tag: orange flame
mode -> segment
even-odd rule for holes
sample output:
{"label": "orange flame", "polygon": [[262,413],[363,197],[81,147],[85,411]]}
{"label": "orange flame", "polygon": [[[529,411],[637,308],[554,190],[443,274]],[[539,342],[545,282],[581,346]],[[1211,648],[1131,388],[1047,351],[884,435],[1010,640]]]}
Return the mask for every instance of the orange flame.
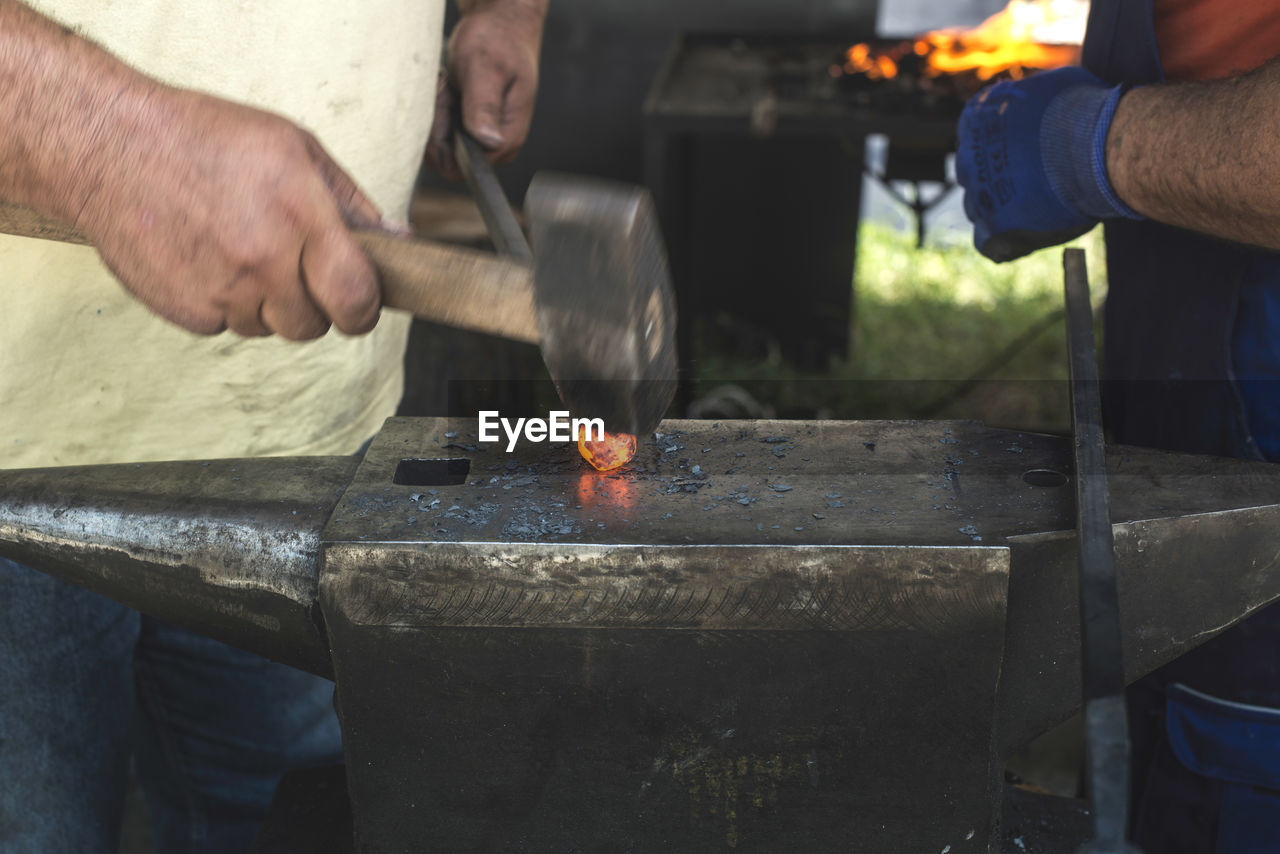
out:
{"label": "orange flame", "polygon": [[577,442],[581,455],[595,468],[600,471],[610,471],[620,467],[630,461],[636,453],[636,437],[630,434],[612,433],[604,433],[603,438],[597,441],[587,440],[589,433],[584,425],[579,431]]}
{"label": "orange flame", "polygon": [[1088,13],[1088,0],[1011,0],[1005,8],[974,28],[966,30],[955,28],[934,31],[887,49],[875,50],[866,44],[855,45],[846,52],[843,71],[849,74],[863,74],[872,79],[887,79],[896,77],[901,59],[911,53],[924,58],[924,73],[930,77],[972,71],[984,82],[1005,71],[1015,79],[1022,79],[1026,69],[1042,70],[1076,63]]}
{"label": "orange flame", "polygon": [[857,44],[850,48],[846,53],[843,69],[848,74],[864,74],[872,79],[892,78],[896,76],[898,71],[897,62],[889,53],[873,53],[871,46],[867,44]]}

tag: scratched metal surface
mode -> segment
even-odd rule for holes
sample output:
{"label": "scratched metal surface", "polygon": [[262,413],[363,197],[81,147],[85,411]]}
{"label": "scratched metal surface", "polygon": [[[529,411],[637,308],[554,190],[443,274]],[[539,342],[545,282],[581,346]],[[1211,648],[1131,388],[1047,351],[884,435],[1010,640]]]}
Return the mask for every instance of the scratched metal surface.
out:
{"label": "scratched metal surface", "polygon": [[321,675],[331,676],[332,670],[318,611],[318,569],[320,532],[357,467],[355,457],[294,458],[164,462],[0,471],[0,555],[39,569],[140,610],[254,652]]}
{"label": "scratched metal surface", "polygon": [[[1070,471],[1065,443],[1052,437],[990,429],[973,422],[924,422],[666,421],[655,436],[642,440],[634,461],[615,473],[597,473],[582,460],[574,444],[519,444],[512,454],[500,443],[479,443],[474,420],[391,420],[386,423],[324,535],[332,541],[716,544],[842,544],[971,546],[996,544],[1007,535],[1071,527],[1070,489],[1029,485],[1022,478],[1030,470]],[[470,472],[460,485],[396,486],[391,477],[402,458],[469,459]]]}
{"label": "scratched metal surface", "polygon": [[[959,469],[993,447],[991,431],[966,423],[937,425],[670,422],[617,474],[596,473],[571,446],[524,445],[512,453],[482,445],[457,422],[392,420],[378,437],[325,531],[326,567],[322,584],[348,621],[370,625],[655,627],[754,630],[840,630],[903,629],[939,632],[973,619],[1000,619],[1007,580],[1007,549],[985,541],[974,520],[990,506],[1013,506],[1002,493],[1014,480],[1033,496],[1026,506],[1040,508],[1016,524],[1041,530],[1048,489],[1021,484],[1025,461],[968,477]],[[454,485],[393,484],[396,469],[403,459],[469,459],[471,469]],[[999,455],[1053,463],[1045,448],[1029,451],[1002,435]]]}
{"label": "scratched metal surface", "polygon": [[[1069,446],[1063,438],[989,428],[976,422],[665,421],[656,435],[641,441],[635,460],[615,473],[595,473],[571,444],[520,444],[508,454],[504,443],[479,443],[474,420],[389,419],[324,532],[329,541],[645,544],[860,545],[947,546],[1003,545],[1007,537],[1074,528]],[[1112,446],[1107,459],[1115,522],[1280,504],[1280,466]],[[414,486],[391,483],[397,463],[406,458],[467,459],[470,469],[462,484]]]}

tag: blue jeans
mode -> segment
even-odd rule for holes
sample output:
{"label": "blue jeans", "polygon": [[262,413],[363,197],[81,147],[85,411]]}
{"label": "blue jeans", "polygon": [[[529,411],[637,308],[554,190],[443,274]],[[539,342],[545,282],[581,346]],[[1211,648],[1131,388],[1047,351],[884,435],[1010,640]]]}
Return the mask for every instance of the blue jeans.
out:
{"label": "blue jeans", "polygon": [[[1280,798],[1276,797],[1280,767],[1272,765],[1263,779],[1243,777],[1232,770],[1242,766],[1266,768],[1276,757],[1275,730],[1260,726],[1251,731],[1256,744],[1238,736],[1244,722],[1258,718],[1257,710],[1231,715],[1200,702],[1191,705],[1173,685],[1182,684],[1219,700],[1264,708],[1263,717],[1280,718],[1280,604],[1272,604],[1197,648],[1132,684],[1128,690],[1130,729],[1133,745],[1133,841],[1152,854],[1269,854],[1280,850]],[[1188,724],[1190,718],[1200,718],[1196,726]]]}
{"label": "blue jeans", "polygon": [[341,762],[340,732],[332,704],[332,683],[147,617],[102,597],[0,558],[0,853],[5,854],[108,854],[115,851],[131,761],[150,808],[157,849],[162,854],[244,854],[256,833],[280,775],[291,768]]}

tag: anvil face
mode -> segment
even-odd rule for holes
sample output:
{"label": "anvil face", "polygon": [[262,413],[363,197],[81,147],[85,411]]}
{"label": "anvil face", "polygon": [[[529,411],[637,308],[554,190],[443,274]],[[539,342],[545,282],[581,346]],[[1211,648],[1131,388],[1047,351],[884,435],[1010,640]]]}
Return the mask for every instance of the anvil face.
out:
{"label": "anvil face", "polygon": [[816,422],[664,422],[660,433],[641,441],[636,458],[617,472],[598,473],[583,461],[574,444],[522,444],[508,454],[504,443],[478,443],[475,421],[418,421],[391,419],[377,439],[324,534],[328,541],[512,543],[568,544],[858,545],[947,546],[999,545],[1010,535],[1072,527],[1070,458],[1061,439],[990,429],[972,422]]}

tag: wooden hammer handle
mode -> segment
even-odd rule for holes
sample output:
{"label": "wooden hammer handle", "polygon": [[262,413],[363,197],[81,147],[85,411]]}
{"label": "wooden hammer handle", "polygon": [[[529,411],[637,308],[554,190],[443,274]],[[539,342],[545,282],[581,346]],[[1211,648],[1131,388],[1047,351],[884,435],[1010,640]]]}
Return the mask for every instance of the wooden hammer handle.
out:
{"label": "wooden hammer handle", "polygon": [[20,236],[85,245],[89,245],[90,241],[85,235],[73,226],[66,225],[28,208],[0,201],[0,232]]}
{"label": "wooden hammer handle", "polygon": [[[424,320],[536,344],[540,340],[530,267],[489,253],[376,231],[354,230],[354,234],[380,277],[383,305],[407,311]],[[0,202],[0,233],[86,245],[91,243],[81,231],[24,207]]]}
{"label": "wooden hammer handle", "polygon": [[410,312],[420,318],[433,322],[535,344],[540,343],[531,267],[490,253],[413,238],[400,237],[383,232],[356,230],[354,234],[377,271],[381,282],[384,305]]}

